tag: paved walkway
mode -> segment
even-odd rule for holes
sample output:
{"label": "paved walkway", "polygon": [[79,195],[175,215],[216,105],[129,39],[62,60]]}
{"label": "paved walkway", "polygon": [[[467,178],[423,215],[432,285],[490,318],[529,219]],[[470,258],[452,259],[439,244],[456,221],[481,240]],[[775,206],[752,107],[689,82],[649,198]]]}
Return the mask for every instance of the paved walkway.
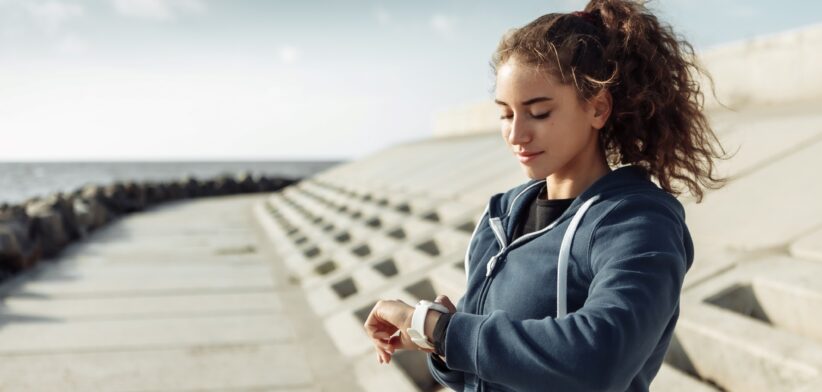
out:
{"label": "paved walkway", "polygon": [[89,239],[66,250],[55,263],[43,263],[36,269],[0,287],[0,390],[55,391],[77,390],[138,391],[242,390],[306,391],[359,389],[349,376],[342,374],[338,354],[313,317],[297,287],[288,283],[277,260],[271,260],[265,243],[259,240],[250,206],[262,196],[240,196],[175,203],[127,217],[93,234]]}

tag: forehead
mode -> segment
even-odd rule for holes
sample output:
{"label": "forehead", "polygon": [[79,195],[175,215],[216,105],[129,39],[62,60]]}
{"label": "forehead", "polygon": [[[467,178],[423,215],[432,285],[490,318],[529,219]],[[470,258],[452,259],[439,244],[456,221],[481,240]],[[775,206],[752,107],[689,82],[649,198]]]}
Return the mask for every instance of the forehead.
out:
{"label": "forehead", "polygon": [[497,70],[496,81],[496,94],[498,99],[509,102],[506,98],[510,99],[540,95],[561,96],[569,94],[574,94],[574,89],[570,86],[564,85],[550,72],[544,68],[539,68],[512,60],[504,62]]}

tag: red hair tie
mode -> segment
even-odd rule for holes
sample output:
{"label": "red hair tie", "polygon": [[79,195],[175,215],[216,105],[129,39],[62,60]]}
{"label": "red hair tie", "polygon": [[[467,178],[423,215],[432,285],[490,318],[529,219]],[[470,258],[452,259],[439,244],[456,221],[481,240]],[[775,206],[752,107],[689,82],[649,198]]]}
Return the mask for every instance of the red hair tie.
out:
{"label": "red hair tie", "polygon": [[572,14],[572,15],[583,18],[584,19],[590,23],[596,25],[596,19],[594,15],[592,13],[584,11],[577,11],[570,14]]}

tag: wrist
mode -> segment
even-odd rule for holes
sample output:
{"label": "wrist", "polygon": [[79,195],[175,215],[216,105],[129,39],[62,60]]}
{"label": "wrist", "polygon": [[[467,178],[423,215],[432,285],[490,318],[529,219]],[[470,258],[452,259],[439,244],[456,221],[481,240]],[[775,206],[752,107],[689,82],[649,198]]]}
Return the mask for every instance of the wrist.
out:
{"label": "wrist", "polygon": [[438,318],[436,313],[444,313],[449,311],[446,307],[440,304],[425,300],[421,300],[414,308],[411,318],[410,327],[406,330],[411,341],[419,348],[423,351],[432,352],[436,347],[429,337],[433,335]]}
{"label": "wrist", "polygon": [[431,341],[435,340],[434,339],[433,333],[438,320],[441,317],[442,313],[435,311],[429,311],[426,316],[424,327],[424,333],[427,338]]}

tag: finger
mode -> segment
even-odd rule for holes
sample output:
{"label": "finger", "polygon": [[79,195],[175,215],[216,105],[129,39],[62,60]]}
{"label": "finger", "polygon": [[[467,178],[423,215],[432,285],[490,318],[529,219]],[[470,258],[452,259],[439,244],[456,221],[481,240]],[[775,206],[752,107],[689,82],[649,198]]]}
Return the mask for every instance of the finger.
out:
{"label": "finger", "polygon": [[374,338],[376,333],[382,336],[381,332],[391,334],[396,328],[391,323],[383,319],[381,315],[383,301],[378,301],[372,309],[367,318],[364,324],[364,328],[368,336]]}
{"label": "finger", "polygon": [[397,331],[398,327],[404,324],[407,313],[407,308],[412,308],[400,300],[379,300],[372,309],[367,318],[364,324],[364,328],[369,337],[374,337],[377,332],[387,332],[389,336]]}
{"label": "finger", "polygon": [[390,334],[386,331],[378,331],[373,334],[372,337],[381,340],[386,340],[390,338],[391,334]]}
{"label": "finger", "polygon": [[396,350],[400,349],[405,350],[417,350],[420,348],[416,344],[411,341],[409,335],[408,337],[406,333],[402,333],[392,337],[389,341],[390,346],[391,345],[392,350]]}
{"label": "finger", "polygon": [[390,352],[383,348],[379,346],[375,346],[375,349],[377,353],[380,363],[386,363],[391,354]]}
{"label": "finger", "polygon": [[393,348],[389,342],[390,341],[384,340],[386,341],[380,340],[376,340],[375,339],[374,344],[378,349],[388,352],[393,351]]}
{"label": "finger", "polygon": [[369,336],[369,337],[373,337],[374,333],[378,332],[382,323],[377,314],[377,310],[381,302],[378,302],[371,310],[364,324],[364,328]]}
{"label": "finger", "polygon": [[446,295],[440,295],[438,296],[437,296],[434,302],[439,303],[443,305],[447,308],[448,308],[451,313],[456,312],[456,307]]}

